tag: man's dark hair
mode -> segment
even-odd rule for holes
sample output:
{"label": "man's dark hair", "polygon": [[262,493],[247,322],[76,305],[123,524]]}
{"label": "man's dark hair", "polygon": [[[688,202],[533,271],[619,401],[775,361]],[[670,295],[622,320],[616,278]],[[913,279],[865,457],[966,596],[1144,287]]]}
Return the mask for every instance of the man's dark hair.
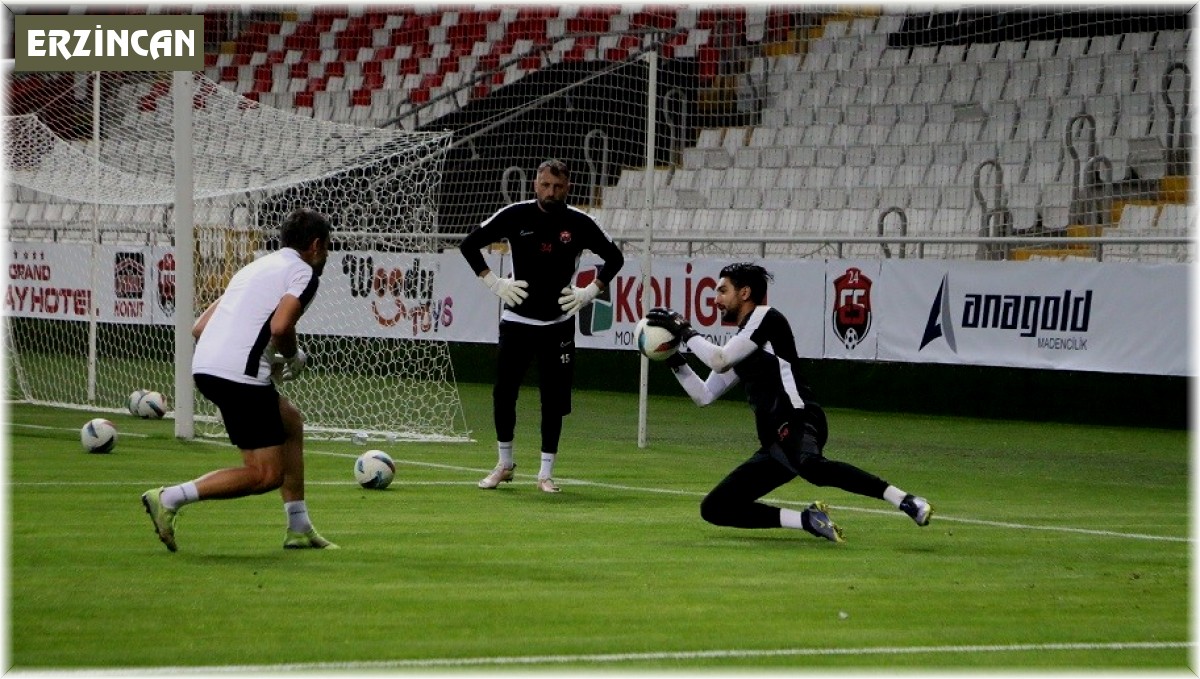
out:
{"label": "man's dark hair", "polygon": [[550,159],[542,162],[537,169],[538,175],[542,170],[547,170],[554,176],[562,179],[569,180],[569,170],[567,165],[563,161],[555,159]]}
{"label": "man's dark hair", "polygon": [[721,269],[719,277],[727,278],[737,288],[750,287],[750,300],[756,304],[761,304],[765,299],[768,283],[773,280],[773,275],[760,265],[748,262],[730,264]]}
{"label": "man's dark hair", "polygon": [[331,224],[325,216],[314,210],[307,208],[299,208],[288,214],[280,228],[280,241],[282,246],[304,251],[309,247],[314,239],[319,239],[328,242],[331,231]]}

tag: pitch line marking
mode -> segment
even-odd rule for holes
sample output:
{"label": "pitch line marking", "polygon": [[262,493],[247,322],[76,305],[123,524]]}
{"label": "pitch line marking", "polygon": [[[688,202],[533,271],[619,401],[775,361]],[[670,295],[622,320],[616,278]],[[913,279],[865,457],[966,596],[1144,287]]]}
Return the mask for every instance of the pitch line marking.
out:
{"label": "pitch line marking", "polygon": [[[77,432],[80,430],[74,428],[54,427],[49,426],[24,423],[14,423],[10,422],[7,426],[50,431],[64,431]],[[118,437],[122,437],[126,436],[140,438],[149,438],[148,434],[133,432],[126,432],[118,428]]]}
{"label": "pitch line marking", "polygon": [[[1072,533],[1086,535],[1155,541],[1186,543],[1194,542],[1191,537],[1179,537],[1057,526],[1043,526],[977,519],[950,517],[937,513],[936,521],[1014,529]],[[562,485],[589,486],[616,490],[693,497],[703,497],[706,493],[674,489],[642,487],[564,478],[555,478]],[[459,472],[486,473],[491,470],[437,463],[397,459],[393,458],[396,464],[400,464]],[[886,510],[844,506],[829,504],[831,508],[841,511],[876,514],[892,516],[896,514],[896,510]],[[783,500],[767,496],[765,500],[774,504],[807,506],[810,501]],[[354,454],[310,450],[306,453],[338,457],[357,458]],[[516,474],[517,477],[536,478],[529,474]]]}
{"label": "pitch line marking", "polygon": [[676,660],[742,659],[781,657],[867,656],[926,654],[1039,652],[1054,651],[1090,651],[1169,650],[1195,647],[1195,642],[1114,642],[1110,643],[1053,643],[997,645],[954,645],[903,647],[896,646],[845,648],[808,648],[745,650],[734,649],[629,653],[457,658],[441,658],[356,662],[323,662],[262,665],[96,669],[37,671],[37,675],[60,675],[117,676],[183,674],[218,674],[301,671],[334,671],[482,667],[525,666],[559,664],[597,664]]}

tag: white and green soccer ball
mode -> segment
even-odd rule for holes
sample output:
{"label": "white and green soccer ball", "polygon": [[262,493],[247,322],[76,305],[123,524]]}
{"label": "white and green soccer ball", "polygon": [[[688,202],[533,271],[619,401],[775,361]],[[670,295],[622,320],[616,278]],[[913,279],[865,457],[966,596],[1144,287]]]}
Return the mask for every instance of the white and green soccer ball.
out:
{"label": "white and green soccer ball", "polygon": [[117,431],[112,422],[104,418],[95,418],[86,423],[81,429],[80,438],[82,446],[88,453],[101,454],[111,452],[117,443]]}
{"label": "white and green soccer ball", "polygon": [[354,465],[354,471],[355,479],[361,487],[368,489],[376,489],[380,490],[388,487],[395,477],[395,463],[386,453],[380,450],[369,450],[358,457]]}
{"label": "white and green soccer ball", "polygon": [[643,318],[636,324],[633,334],[633,342],[637,349],[650,360],[663,361],[677,352],[679,341],[677,337],[665,328],[649,325],[647,319]]}
{"label": "white and green soccer ball", "polygon": [[166,398],[161,392],[141,389],[130,394],[128,407],[131,413],[144,419],[161,419],[167,412]]}

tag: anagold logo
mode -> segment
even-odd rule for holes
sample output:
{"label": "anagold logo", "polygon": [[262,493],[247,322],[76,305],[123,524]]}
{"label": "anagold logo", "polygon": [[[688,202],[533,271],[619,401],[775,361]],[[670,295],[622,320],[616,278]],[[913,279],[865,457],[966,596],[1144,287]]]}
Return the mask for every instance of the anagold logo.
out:
{"label": "anagold logo", "polygon": [[[1094,292],[1090,289],[1078,294],[1067,288],[1064,292],[1050,295],[985,293],[972,292],[962,295],[962,315],[958,327],[964,330],[988,330],[1015,331],[1022,338],[1036,338],[1038,349],[1087,350],[1087,338],[1081,336],[1068,338],[1054,337],[1039,337],[1039,333],[1064,334],[1071,333],[1086,334],[1090,326],[1090,316]],[[951,350],[956,352],[953,323],[949,303],[948,274],[945,274],[931,307],[919,351],[938,337],[944,337]]]}

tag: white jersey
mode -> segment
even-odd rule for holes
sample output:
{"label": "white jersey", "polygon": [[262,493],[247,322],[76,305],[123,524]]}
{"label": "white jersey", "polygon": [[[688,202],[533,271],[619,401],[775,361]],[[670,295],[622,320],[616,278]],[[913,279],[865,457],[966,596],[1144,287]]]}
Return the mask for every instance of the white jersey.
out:
{"label": "white jersey", "polygon": [[286,293],[299,298],[302,308],[307,308],[317,290],[319,278],[315,276],[312,267],[301,259],[297,250],[284,247],[245,266],[233,276],[196,345],[192,365],[192,374],[205,374],[245,384],[265,384],[270,382],[270,369],[265,350],[271,339],[270,321],[280,301]]}

